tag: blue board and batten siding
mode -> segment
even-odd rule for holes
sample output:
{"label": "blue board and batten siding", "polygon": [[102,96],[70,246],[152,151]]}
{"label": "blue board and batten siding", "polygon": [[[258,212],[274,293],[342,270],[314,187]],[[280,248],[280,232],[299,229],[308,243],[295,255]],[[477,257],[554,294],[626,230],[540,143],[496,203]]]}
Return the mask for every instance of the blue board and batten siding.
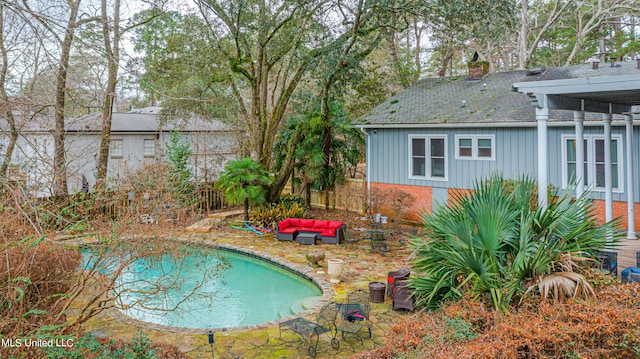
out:
{"label": "blue board and batten siding", "polygon": [[[484,127],[476,128],[379,128],[375,131],[367,128],[370,148],[370,157],[367,161],[370,182],[433,187],[433,202],[446,202],[448,188],[458,188],[469,189],[477,179],[484,178],[498,172],[509,178],[515,178],[525,174],[537,178],[537,132],[536,127]],[[410,178],[410,135],[446,135],[446,180],[434,180]],[[457,135],[494,135],[495,160],[455,159],[456,148],[455,139]],[[563,182],[563,135],[574,136],[574,126],[558,127],[551,126],[548,130],[549,142],[549,183],[562,188]],[[613,201],[626,201],[626,146],[624,126],[612,126],[612,137],[622,139],[621,151],[617,154],[622,160],[623,171],[621,177],[622,191],[613,191]],[[640,128],[634,128],[634,144],[633,149],[636,159],[634,163],[634,185],[635,201],[640,203],[640,164]],[[603,126],[585,126],[585,136],[603,134]],[[604,192],[593,190],[592,195],[594,199],[604,199]]]}

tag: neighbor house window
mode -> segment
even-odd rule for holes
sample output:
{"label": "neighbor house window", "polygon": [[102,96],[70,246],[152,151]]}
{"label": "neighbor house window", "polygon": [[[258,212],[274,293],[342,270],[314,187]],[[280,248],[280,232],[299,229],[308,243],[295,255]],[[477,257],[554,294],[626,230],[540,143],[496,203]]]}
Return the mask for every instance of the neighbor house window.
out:
{"label": "neighbor house window", "polygon": [[[605,170],[604,155],[605,143],[603,135],[584,135],[584,182],[586,187],[596,190],[604,190],[605,184]],[[565,188],[576,181],[576,141],[575,136],[564,135],[563,138],[563,184]],[[622,139],[621,135],[613,135],[611,142],[612,189],[619,192],[623,191],[622,179],[623,173],[622,159],[620,155],[622,151]]]}
{"label": "neighbor house window", "polygon": [[411,178],[444,180],[446,177],[447,162],[446,153],[446,136],[441,135],[433,136],[428,136],[410,135],[410,152],[411,156],[410,161],[411,166],[410,173]]}
{"label": "neighbor house window", "polygon": [[144,142],[144,157],[154,157],[155,155],[155,140],[153,139],[145,139]]}
{"label": "neighbor house window", "polygon": [[123,156],[123,140],[121,139],[112,139],[110,148],[111,158],[122,158]]}
{"label": "neighbor house window", "polygon": [[456,145],[456,159],[483,160],[495,160],[495,137],[492,135],[455,135]]}

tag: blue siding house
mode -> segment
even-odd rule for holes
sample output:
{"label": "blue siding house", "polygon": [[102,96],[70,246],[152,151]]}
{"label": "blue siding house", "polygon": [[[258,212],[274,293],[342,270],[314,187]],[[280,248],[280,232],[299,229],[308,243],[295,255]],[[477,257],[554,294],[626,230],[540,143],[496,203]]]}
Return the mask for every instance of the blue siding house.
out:
{"label": "blue siding house", "polygon": [[[640,103],[640,63],[628,62],[596,69],[590,65],[484,74],[479,80],[468,77],[429,78],[418,81],[404,91],[382,103],[357,121],[356,126],[366,133],[367,183],[369,193],[374,189],[386,190],[392,188],[409,193],[417,199],[414,210],[431,211],[435,203],[446,204],[454,191],[470,189],[476,180],[498,172],[509,178],[527,175],[537,179],[545,187],[548,183],[563,190],[576,181],[590,191],[602,220],[622,216],[631,236],[635,237],[634,208],[640,201],[640,145],[637,140],[640,130],[634,124],[633,111]],[[622,90],[605,99],[596,86],[579,93],[549,93],[549,88],[585,79],[608,79],[621,85]],[[535,93],[536,86],[541,86],[547,93]],[[577,138],[583,138],[582,145],[578,144]],[[635,204],[628,207],[629,199]],[[582,161],[584,166],[575,166]]]}

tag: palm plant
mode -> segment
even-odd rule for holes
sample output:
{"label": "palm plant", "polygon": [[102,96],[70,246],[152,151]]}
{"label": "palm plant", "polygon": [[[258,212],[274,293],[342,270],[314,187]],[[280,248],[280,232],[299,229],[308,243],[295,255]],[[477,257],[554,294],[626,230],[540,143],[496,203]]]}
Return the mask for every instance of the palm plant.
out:
{"label": "palm plant", "polygon": [[496,175],[487,180],[477,181],[471,194],[459,193],[454,196],[450,205],[435,208],[432,214],[422,214],[426,238],[417,238],[412,242],[416,255],[414,262],[414,271],[420,274],[412,279],[419,305],[435,306],[444,300],[461,296],[467,292],[490,301],[496,309],[506,311],[516,299],[526,292],[538,288],[542,295],[554,294],[561,296],[589,295],[593,293],[590,286],[579,272],[594,252],[616,242],[622,235],[614,221],[599,226],[596,222],[591,202],[586,195],[573,199],[570,190],[558,195],[557,191],[551,194],[552,200],[545,210],[537,207],[536,183],[530,177],[511,181]]}
{"label": "palm plant", "polygon": [[244,219],[249,221],[249,204],[261,203],[265,201],[267,192],[266,188],[271,182],[268,172],[261,167],[260,164],[251,158],[245,158],[228,162],[223,173],[216,184],[217,188],[223,191],[226,199],[231,203],[235,204],[244,203]]}

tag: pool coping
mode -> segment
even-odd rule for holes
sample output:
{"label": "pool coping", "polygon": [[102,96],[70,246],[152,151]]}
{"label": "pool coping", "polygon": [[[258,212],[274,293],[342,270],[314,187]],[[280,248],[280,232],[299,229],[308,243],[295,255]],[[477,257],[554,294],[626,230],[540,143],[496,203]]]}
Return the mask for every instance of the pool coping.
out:
{"label": "pool coping", "polygon": [[206,242],[189,238],[179,237],[173,237],[168,239],[189,244],[204,246],[228,251],[250,256],[264,261],[282,268],[313,282],[317,286],[322,290],[322,297],[312,307],[300,312],[284,317],[275,320],[252,325],[217,328],[193,328],[170,326],[138,320],[129,316],[116,308],[108,312],[116,320],[131,325],[147,329],[184,334],[205,334],[210,330],[216,333],[222,333],[244,331],[259,329],[264,329],[275,326],[292,318],[305,317],[317,312],[333,298],[335,291],[330,283],[323,277],[317,274],[309,267],[297,264],[282,258],[249,248],[234,245],[225,243],[211,242]]}

